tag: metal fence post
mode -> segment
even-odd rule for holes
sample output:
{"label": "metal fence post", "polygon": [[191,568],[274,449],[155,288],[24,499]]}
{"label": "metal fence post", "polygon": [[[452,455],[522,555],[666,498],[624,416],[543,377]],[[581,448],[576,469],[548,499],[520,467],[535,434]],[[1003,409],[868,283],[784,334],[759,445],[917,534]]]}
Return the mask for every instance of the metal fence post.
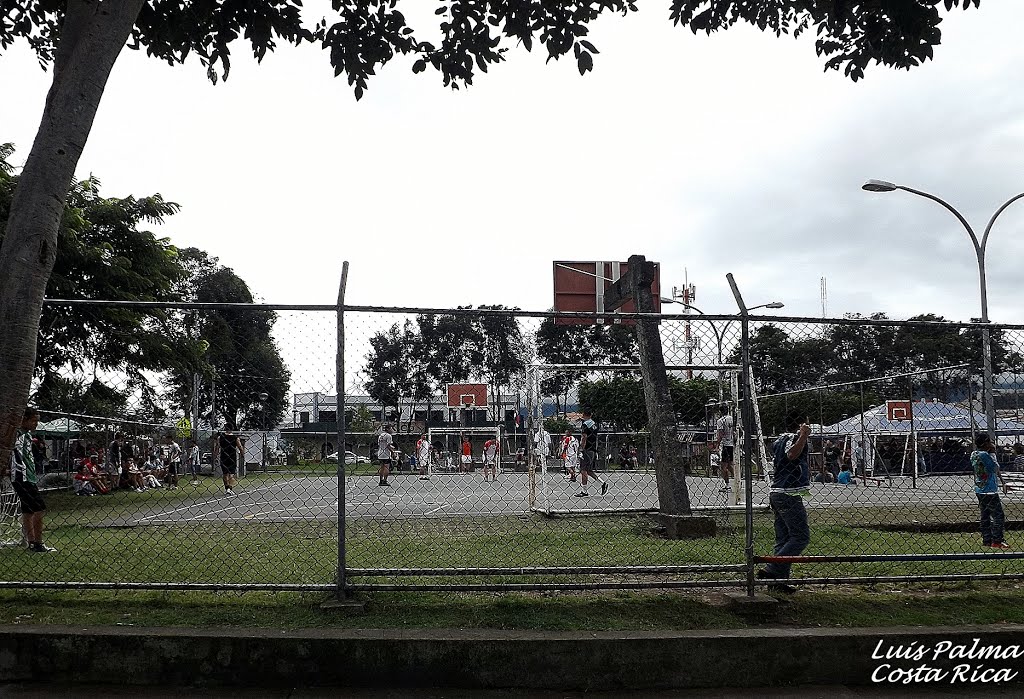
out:
{"label": "metal fence post", "polygon": [[338,544],[337,583],[337,596],[340,601],[346,597],[346,513],[345,490],[345,436],[346,430],[345,407],[345,368],[344,355],[345,347],[344,324],[345,295],[349,262],[344,260],[342,269],[337,306],[336,395],[337,455]]}
{"label": "metal fence post", "polygon": [[741,314],[741,378],[740,382],[743,398],[741,417],[743,424],[744,439],[742,468],[746,479],[745,496],[745,540],[744,547],[746,570],[746,591],[748,596],[753,597],[755,592],[754,586],[755,576],[754,566],[752,469],[751,454],[753,446],[753,431],[755,427],[751,405],[751,369],[749,353],[749,317],[746,305],[731,273],[727,278]]}

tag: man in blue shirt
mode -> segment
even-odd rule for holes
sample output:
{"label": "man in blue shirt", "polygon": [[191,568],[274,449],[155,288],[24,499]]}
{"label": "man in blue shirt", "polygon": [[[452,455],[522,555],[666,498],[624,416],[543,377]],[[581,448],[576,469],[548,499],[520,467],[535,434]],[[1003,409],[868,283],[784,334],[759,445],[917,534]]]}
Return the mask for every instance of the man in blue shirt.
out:
{"label": "man in blue shirt", "polygon": [[1010,547],[1003,541],[1004,515],[998,490],[1001,478],[997,461],[993,456],[996,448],[987,434],[979,434],[975,441],[977,449],[971,454],[971,462],[975,478],[975,491],[978,499],[980,511],[980,528],[984,546],[999,549],[1006,549]]}
{"label": "man in blue shirt", "polygon": [[[806,510],[802,498],[809,494],[808,442],[811,427],[798,414],[792,413],[786,417],[786,431],[773,443],[774,473],[769,496],[769,504],[774,513],[775,544],[773,552],[775,556],[796,556],[803,552],[811,540]],[[784,579],[790,577],[791,563],[769,563],[757,576],[763,579]],[[786,584],[777,583],[769,586],[772,591],[791,593],[796,589]]]}

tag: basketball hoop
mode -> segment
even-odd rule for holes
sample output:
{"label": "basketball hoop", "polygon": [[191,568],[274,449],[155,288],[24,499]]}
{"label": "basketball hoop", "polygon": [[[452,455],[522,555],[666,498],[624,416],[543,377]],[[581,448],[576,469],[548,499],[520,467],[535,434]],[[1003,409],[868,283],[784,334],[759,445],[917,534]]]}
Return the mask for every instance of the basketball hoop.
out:
{"label": "basketball hoop", "polygon": [[887,417],[889,421],[908,421],[912,419],[912,403],[908,400],[887,400],[886,407]]}
{"label": "basketball hoop", "polygon": [[475,395],[471,394],[464,394],[460,396],[460,402],[463,408],[468,408],[475,407]]}

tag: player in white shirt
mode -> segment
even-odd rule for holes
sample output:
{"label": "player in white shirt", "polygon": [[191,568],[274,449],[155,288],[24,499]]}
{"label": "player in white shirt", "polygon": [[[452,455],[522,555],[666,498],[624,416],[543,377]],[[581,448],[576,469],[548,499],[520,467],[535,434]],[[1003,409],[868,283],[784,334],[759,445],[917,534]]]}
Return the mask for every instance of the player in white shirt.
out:
{"label": "player in white shirt", "polygon": [[484,473],[484,482],[488,481],[489,470],[495,483],[497,479],[497,462],[500,449],[497,439],[490,439],[485,442],[483,449]]}
{"label": "player in white shirt", "polygon": [[416,444],[416,455],[419,467],[420,477],[421,480],[428,480],[430,471],[429,467],[431,456],[431,446],[426,433],[423,433]]}
{"label": "player in white shirt", "polygon": [[564,466],[566,477],[571,481],[576,481],[576,475],[579,465],[579,440],[572,435],[571,430],[566,430],[562,442],[560,453],[561,458],[564,460]]}
{"label": "player in white shirt", "polygon": [[389,487],[388,479],[392,462],[395,455],[395,449],[393,445],[392,430],[391,425],[384,425],[382,430],[378,437],[377,462],[379,467],[378,471],[380,479],[379,485]]}

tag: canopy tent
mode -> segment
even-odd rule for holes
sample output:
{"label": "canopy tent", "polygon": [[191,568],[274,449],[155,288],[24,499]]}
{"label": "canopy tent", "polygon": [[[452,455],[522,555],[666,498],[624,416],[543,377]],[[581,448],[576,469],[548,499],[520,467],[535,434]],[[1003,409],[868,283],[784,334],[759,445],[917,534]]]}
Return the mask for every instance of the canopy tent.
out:
{"label": "canopy tent", "polygon": [[[968,433],[972,431],[984,431],[987,427],[984,413],[980,411],[970,411],[954,404],[932,401],[914,401],[912,411],[912,419],[896,420],[889,419],[886,404],[874,407],[862,413],[822,428],[823,434],[848,435],[867,433],[898,434],[951,432]],[[998,433],[1024,434],[1024,424],[1008,419],[996,418],[996,429]]]}
{"label": "canopy tent", "polygon": [[76,435],[84,429],[81,424],[69,418],[63,417],[47,422],[40,422],[37,427],[32,434],[43,436],[62,437]]}

